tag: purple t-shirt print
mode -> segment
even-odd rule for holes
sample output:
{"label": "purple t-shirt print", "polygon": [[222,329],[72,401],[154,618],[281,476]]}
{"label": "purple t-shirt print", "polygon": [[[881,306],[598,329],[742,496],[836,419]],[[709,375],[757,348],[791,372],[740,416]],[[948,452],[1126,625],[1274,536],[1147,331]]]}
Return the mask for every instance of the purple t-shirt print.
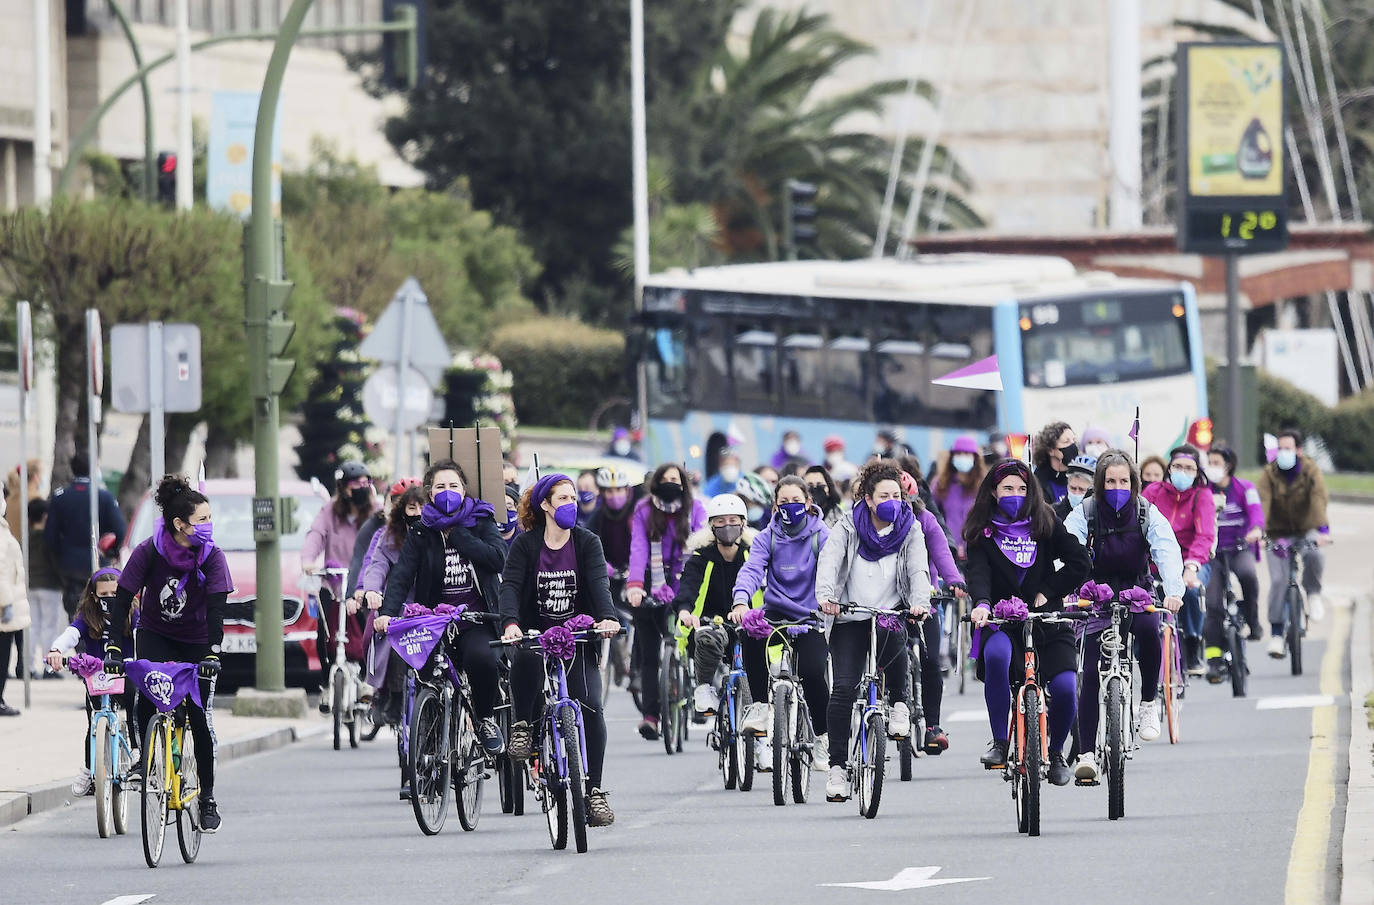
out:
{"label": "purple t-shirt print", "polygon": [[470,609],[479,610],[483,609],[481,596],[477,585],[477,578],[474,567],[455,548],[446,546],[444,582],[439,602],[457,606],[466,606]]}
{"label": "purple t-shirt print", "polygon": [[201,568],[204,575],[203,582],[193,575],[178,594],[177,587],[185,576],[177,572],[157,553],[150,538],[138,545],[130,556],[119,579],[119,587],[140,597],[139,627],[173,639],[193,643],[204,643],[208,641],[206,620],[208,595],[233,591],[233,584],[223,552],[215,548]]}
{"label": "purple t-shirt print", "polygon": [[576,552],[572,543],[568,542],[561,549],[553,550],[542,544],[536,574],[536,593],[542,629],[563,623],[574,615],[577,592]]}

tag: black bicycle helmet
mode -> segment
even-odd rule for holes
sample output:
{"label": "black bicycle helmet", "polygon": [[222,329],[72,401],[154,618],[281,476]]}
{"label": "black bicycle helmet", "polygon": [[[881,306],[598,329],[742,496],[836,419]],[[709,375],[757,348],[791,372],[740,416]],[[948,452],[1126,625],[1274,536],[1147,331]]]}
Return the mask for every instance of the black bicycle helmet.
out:
{"label": "black bicycle helmet", "polygon": [[344,462],[340,469],[339,476],[340,483],[348,483],[359,478],[369,478],[370,474],[368,469],[364,463],[357,461]]}

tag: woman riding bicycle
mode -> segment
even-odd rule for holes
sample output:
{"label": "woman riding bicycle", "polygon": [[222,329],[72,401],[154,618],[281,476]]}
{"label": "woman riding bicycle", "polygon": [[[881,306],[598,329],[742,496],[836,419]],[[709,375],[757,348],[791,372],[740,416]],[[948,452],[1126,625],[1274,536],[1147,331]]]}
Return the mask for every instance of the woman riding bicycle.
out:
{"label": "woman riding bicycle", "polygon": [[[560,473],[543,476],[521,499],[520,518],[524,531],[512,545],[500,586],[500,609],[506,641],[522,639],[524,627],[545,631],[582,613],[596,619],[596,631],[608,636],[621,630],[611,599],[605,558],[600,540],[592,532],[577,526],[578,496],[571,479]],[[587,825],[608,827],[615,819],[602,784],[607,728],[601,708],[602,690],[598,667],[599,645],[581,644],[566,668],[568,694],[580,704],[585,732]],[[533,753],[533,727],[539,720],[544,700],[544,658],[532,650],[516,649],[512,664],[512,689],[517,720],[511,727],[510,758],[523,761]]]}
{"label": "woman riding bicycle", "polygon": [[1238,578],[1241,590],[1241,611],[1248,628],[1250,641],[1262,640],[1263,632],[1258,613],[1259,582],[1256,567],[1259,560],[1259,541],[1263,537],[1265,516],[1258,490],[1254,485],[1236,476],[1237,454],[1228,446],[1217,442],[1209,450],[1205,474],[1212,485],[1216,505],[1217,551],[1212,563],[1212,580],[1208,582],[1206,597],[1206,614],[1203,628],[1208,682],[1214,684],[1222,682],[1223,655],[1222,651],[1226,593],[1229,582],[1228,570]]}
{"label": "woman riding bicycle", "polygon": [[988,468],[981,456],[978,443],[972,435],[962,435],[952,444],[949,454],[941,464],[932,488],[935,497],[942,506],[948,527],[954,539],[960,558],[964,557],[963,527],[975,497]]}
{"label": "woman riding bicycle", "polygon": [[[506,545],[500,535],[491,504],[466,494],[467,478],[453,460],[441,460],[432,464],[424,475],[424,489],[430,500],[421,509],[419,523],[409,528],[397,560],[388,573],[382,605],[373,625],[376,632],[385,632],[391,619],[401,615],[403,604],[409,599],[431,608],[441,603],[489,613],[497,612],[497,587],[506,556]],[[499,682],[497,656],[488,643],[497,637],[489,624],[462,622],[453,654],[455,667],[465,672],[477,723],[476,732],[486,752],[499,755],[505,745],[493,715]]]}
{"label": "woman riding bicycle", "polygon": [[[371,544],[363,559],[358,588],[369,611],[377,612],[381,609],[389,575],[399,558],[410,527],[419,524],[426,498],[425,490],[417,485],[405,489],[394,503],[383,528],[375,533]],[[399,724],[406,664],[393,651],[389,656],[370,658],[372,671],[366,678],[367,684],[385,693],[385,705],[382,709],[382,718],[393,726]],[[381,645],[385,635],[375,635],[373,639],[374,650],[389,649],[389,645]]]}
{"label": "woman riding bicycle", "polygon": [[[212,678],[219,671],[224,612],[228,593],[234,588],[224,554],[213,541],[210,502],[181,476],[166,475],[160,480],[153,499],[163,515],[155,522],[153,535],[133,549],[125,565],[114,598],[109,604],[108,625],[127,625],[133,597],[140,598],[139,617],[134,639],[134,653],[138,659],[156,662],[198,663],[201,680]],[[213,692],[205,693],[202,706],[190,703],[189,721],[194,742],[200,789],[200,825],[204,832],[213,833],[222,824],[214,797],[216,744],[210,715],[213,707]],[[112,636],[105,646],[106,672],[122,670],[122,643]],[[155,712],[153,701],[140,694],[137,707],[139,726],[147,727]]]}
{"label": "woman riding bicycle", "polygon": [[[1166,609],[1177,614],[1184,594],[1182,555],[1168,519],[1140,495],[1140,478],[1128,453],[1111,448],[1098,459],[1092,496],[1071,512],[1064,525],[1089,551],[1092,560],[1091,579],[1118,592],[1134,587],[1151,588],[1150,568],[1153,563],[1163,583]],[[1080,754],[1074,774],[1085,783],[1097,779],[1098,768],[1095,759],[1098,717],[1099,675],[1097,667],[1102,633],[1110,622],[1110,615],[1093,614],[1084,627],[1082,660],[1084,665],[1078,701],[1078,737]],[[1161,714],[1156,700],[1162,655],[1159,613],[1132,613],[1125,627],[1133,637],[1140,674],[1140,710],[1136,732],[1144,742],[1158,739],[1161,729]]]}
{"label": "woman riding bicycle", "polygon": [[[780,479],[775,493],[774,516],[769,526],[755,538],[750,555],[734,582],[730,620],[739,625],[761,589],[764,614],[774,621],[803,621],[817,624],[815,586],[820,553],[830,534],[813,499],[810,503],[802,480],[794,476]],[[829,650],[823,633],[814,630],[792,638],[794,669],[800,681],[817,739],[814,751],[817,758],[828,756],[827,717],[830,696],[828,673]],[[742,651],[751,697],[762,710],[750,724],[750,713],[746,713],[745,728],[768,732],[772,724],[768,701],[769,678],[766,641],[745,637]]]}
{"label": "woman riding bicycle", "polygon": [[813,465],[804,472],[803,476],[809,496],[827,529],[831,528],[838,521],[846,516],[847,512],[844,500],[830,472],[825,466]]}
{"label": "woman riding bicycle", "polygon": [[[1061,611],[1064,597],[1081,586],[1091,566],[1087,552],[1056,518],[1037,481],[1023,462],[1006,459],[994,465],[980,489],[965,525],[964,537],[968,556],[966,572],[969,593],[975,603],[969,619],[980,630],[974,642],[993,739],[980,761],[988,770],[1005,767],[1008,748],[1008,720],[1012,698],[1011,664],[1024,658],[1022,633],[987,626],[995,603],[1015,597],[1027,602],[1034,611]],[[1073,722],[1076,706],[1077,647],[1073,631],[1066,626],[1036,623],[1032,629],[1041,680],[1049,695],[1050,755],[1049,778],[1054,785],[1066,785],[1071,779],[1061,751]]]}
{"label": "woman riding bicycle", "polygon": [[1143,488],[1139,493],[1161,511],[1171,524],[1184,557],[1184,579],[1187,587],[1178,619],[1185,657],[1184,668],[1191,674],[1201,675],[1203,671],[1203,614],[1200,595],[1209,580],[1216,537],[1216,506],[1202,468],[1201,452],[1190,444],[1184,444],[1171,450],[1167,480]]}
{"label": "woman riding bicycle", "polygon": [[632,608],[635,630],[633,657],[640,674],[639,702],[642,718],[637,731],[647,740],[659,739],[659,687],[660,647],[665,628],[663,608],[671,604],[676,595],[681,571],[687,555],[686,545],[688,537],[705,523],[705,508],[693,495],[682,468],[674,463],[665,463],[657,468],[648,481],[648,496],[635,505],[631,523],[631,545],[627,585],[627,601]]}
{"label": "woman riding bicycle", "polygon": [[[826,787],[827,801],[844,801],[848,796],[846,764],[849,745],[851,712],[867,659],[872,615],[840,612],[842,604],[852,603],[871,608],[894,609],[907,607],[918,616],[928,611],[930,587],[927,547],[915,515],[903,498],[901,470],[894,461],[879,459],[865,464],[854,478],[855,500],[850,518],[839,520],[819,555],[815,592],[823,613],[836,617],[829,639],[833,685],[827,711],[830,771]],[[889,721],[889,736],[905,739],[910,733],[910,715],[906,700],[910,673],[905,633],[875,626],[878,641],[877,662],[885,674],[887,694],[892,703]]]}

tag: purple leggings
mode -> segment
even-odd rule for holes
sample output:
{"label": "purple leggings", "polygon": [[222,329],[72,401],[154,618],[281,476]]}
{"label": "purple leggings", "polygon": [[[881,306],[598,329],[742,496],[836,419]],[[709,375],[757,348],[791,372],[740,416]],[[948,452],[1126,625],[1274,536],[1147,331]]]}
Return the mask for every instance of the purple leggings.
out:
{"label": "purple leggings", "polygon": [[[1079,714],[1078,735],[1080,750],[1091,753],[1095,747],[1099,715],[1098,707],[1100,679],[1097,666],[1099,658],[1101,631],[1084,636],[1082,659],[1083,667],[1078,710]],[[1162,647],[1160,637],[1160,615],[1156,613],[1134,613],[1128,631],[1135,638],[1135,654],[1139,667],[1141,700],[1148,703],[1156,698],[1162,658]]]}
{"label": "purple leggings", "polygon": [[[981,655],[984,665],[984,693],[993,739],[1007,741],[1011,699],[1011,686],[1009,676],[1013,643],[1005,632],[996,632],[984,637]],[[1076,707],[1076,671],[1065,670],[1050,678],[1044,687],[1047,693],[1051,753],[1061,753],[1073,723]]]}

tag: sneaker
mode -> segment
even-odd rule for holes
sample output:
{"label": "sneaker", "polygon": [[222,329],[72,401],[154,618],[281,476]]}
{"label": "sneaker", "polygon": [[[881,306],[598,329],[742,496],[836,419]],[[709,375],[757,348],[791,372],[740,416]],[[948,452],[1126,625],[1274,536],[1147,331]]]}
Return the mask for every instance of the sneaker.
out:
{"label": "sneaker", "polygon": [[923,745],[923,750],[930,755],[938,755],[948,748],[948,738],[944,731],[938,726],[931,726],[925,730]]}
{"label": "sneaker", "polygon": [[816,736],[813,742],[813,749],[812,753],[813,761],[813,767],[817,769],[824,769],[828,764],[828,734],[824,733]]}
{"label": "sneaker", "polygon": [[697,686],[694,693],[694,705],[696,713],[704,715],[714,715],[718,707],[719,699],[717,691],[711,685],[703,683]]}
{"label": "sneaker", "polygon": [[203,796],[200,800],[200,825],[203,832],[207,834],[213,834],[220,828],[221,820],[214,797]]}
{"label": "sneaker", "polygon": [[479,721],[475,731],[485,752],[491,755],[500,755],[505,749],[505,742],[498,725],[493,717],[488,717]]}
{"label": "sneaker", "polygon": [[1097,782],[1099,772],[1094,752],[1086,752],[1079,755],[1074,770],[1074,777],[1080,784],[1093,784]]}
{"label": "sneaker", "polygon": [[591,788],[586,797],[587,825],[593,827],[604,827],[612,825],[615,819],[614,814],[609,804],[607,793],[599,788]]}
{"label": "sneaker", "polygon": [[1270,638],[1267,648],[1268,656],[1274,659],[1283,659],[1286,654],[1286,647],[1284,637],[1275,635]]}
{"label": "sneaker", "polygon": [[771,705],[764,702],[753,702],[746,710],[741,725],[741,732],[758,736],[766,736],[772,724],[773,718]]}
{"label": "sneaker", "polygon": [[1312,621],[1321,621],[1325,614],[1324,601],[1321,592],[1315,592],[1307,595],[1307,612],[1308,618]]}
{"label": "sneaker", "polygon": [[888,726],[888,736],[894,739],[905,739],[910,735],[911,727],[910,712],[905,702],[897,702],[892,705],[889,715]]}
{"label": "sneaker", "polygon": [[1048,782],[1056,786],[1067,786],[1071,780],[1071,776],[1063,755],[1057,751],[1050,755],[1050,761],[1047,773]]}
{"label": "sneaker", "polygon": [[987,750],[980,760],[985,768],[991,770],[1004,768],[1006,764],[1008,747],[1008,741],[995,739],[990,742]]}
{"label": "sneaker", "polygon": [[659,726],[659,722],[657,718],[645,716],[639,724],[638,729],[640,736],[646,740],[655,741],[660,738]]}
{"label": "sneaker", "polygon": [[86,796],[94,794],[93,778],[90,770],[83,766],[71,784],[72,794],[76,796]]}
{"label": "sneaker", "polygon": [[1220,684],[1224,681],[1225,663],[1224,658],[1220,657],[1208,658],[1207,664],[1206,681],[1210,684]]}
{"label": "sneaker", "polygon": [[1149,742],[1158,739],[1161,729],[1160,709],[1157,701],[1142,702],[1137,724],[1136,734],[1143,741]]}
{"label": "sneaker", "polygon": [[847,771],[844,766],[830,766],[826,786],[826,801],[831,802],[845,802],[850,797]]}
{"label": "sneaker", "polygon": [[524,761],[529,759],[533,750],[533,729],[528,721],[519,721],[512,725],[506,752],[508,757],[515,761]]}

